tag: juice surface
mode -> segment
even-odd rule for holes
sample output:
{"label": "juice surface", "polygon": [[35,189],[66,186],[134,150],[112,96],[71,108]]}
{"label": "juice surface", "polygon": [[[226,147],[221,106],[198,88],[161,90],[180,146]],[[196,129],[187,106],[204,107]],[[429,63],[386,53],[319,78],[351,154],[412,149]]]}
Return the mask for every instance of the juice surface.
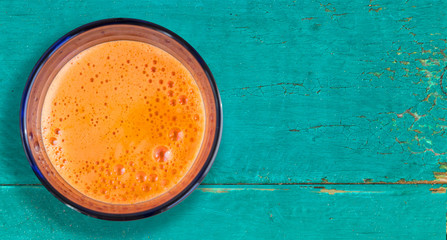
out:
{"label": "juice surface", "polygon": [[97,45],[83,51],[68,62],[59,72],[50,86],[44,102],[41,121],[43,139],[46,151],[53,165],[61,176],[73,187],[91,198],[108,203],[127,204],[145,201],[163,194],[180,181],[192,165],[200,149],[204,133],[205,123],[205,113],[201,94],[197,85],[190,73],[176,58],[164,51],[149,44],[132,41],[114,41]]}

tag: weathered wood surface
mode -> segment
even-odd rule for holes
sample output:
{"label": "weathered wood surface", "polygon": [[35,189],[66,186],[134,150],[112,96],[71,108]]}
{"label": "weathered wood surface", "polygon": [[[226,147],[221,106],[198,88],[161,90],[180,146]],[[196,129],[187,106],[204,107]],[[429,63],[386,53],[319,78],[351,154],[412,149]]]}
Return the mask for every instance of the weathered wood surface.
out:
{"label": "weathered wood surface", "polygon": [[[0,221],[2,238],[28,238],[42,232],[49,239],[87,237],[105,239],[124,236],[136,239],[227,237],[244,239],[250,237],[287,239],[299,236],[306,239],[362,238],[371,239],[443,239],[445,232],[446,194],[440,183],[447,183],[447,139],[445,135],[447,112],[447,91],[440,81],[447,63],[446,2],[425,0],[299,1],[105,1],[14,1],[0,0],[0,169]],[[221,92],[224,111],[224,129],[220,153],[203,186],[212,190],[197,191],[181,205],[155,218],[129,223],[112,223],[91,219],[67,209],[40,186],[25,186],[39,183],[29,167],[21,146],[19,131],[19,104],[26,79],[36,61],[48,46],[71,29],[88,22],[111,17],[128,17],[144,19],[164,26],[176,32],[196,48],[211,68]],[[360,184],[366,185],[323,185],[338,190],[334,196],[313,188],[327,183]],[[257,187],[236,184],[269,184],[258,187],[275,191],[252,190]],[[218,194],[220,188],[239,189]],[[424,185],[399,185],[409,183],[424,183]],[[280,186],[276,184],[312,184]]]}
{"label": "weathered wood surface", "polygon": [[[109,1],[66,1],[40,2],[2,1],[0,8],[1,51],[0,132],[4,138],[0,147],[0,167],[6,171],[0,177],[0,183],[37,183],[37,179],[30,173],[20,144],[18,123],[20,97],[29,72],[44,50],[61,35],[77,26],[97,19],[120,16],[140,18],[158,23],[178,33],[193,45],[210,65],[222,94],[224,113],[224,131],[222,145],[218,158],[206,182],[211,183],[250,183],[321,182],[322,178],[330,182],[342,182],[436,180],[435,172],[444,172],[440,164],[446,161],[447,142],[445,137],[446,97],[441,91],[439,80],[447,60],[445,55],[447,23],[444,10],[447,3],[440,1],[357,1],[348,4],[344,1],[319,2],[315,1],[280,1],[275,3],[227,1],[193,2],[176,1],[167,3],[136,1],[126,5],[114,4]],[[111,6],[99,11],[97,6]]]}

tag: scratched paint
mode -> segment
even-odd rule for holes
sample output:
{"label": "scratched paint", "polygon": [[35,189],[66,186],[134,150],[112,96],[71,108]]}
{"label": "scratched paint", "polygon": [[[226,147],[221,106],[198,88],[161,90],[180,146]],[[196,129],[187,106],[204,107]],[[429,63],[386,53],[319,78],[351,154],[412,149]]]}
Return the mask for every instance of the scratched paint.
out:
{"label": "scratched paint", "polygon": [[379,191],[351,191],[345,190],[331,189],[327,189],[324,187],[314,187],[317,189],[319,188],[320,190],[316,192],[321,193],[323,193],[331,195],[338,194],[355,193],[359,194],[360,193],[370,194],[371,193],[383,193]]}
{"label": "scratched paint", "polygon": [[444,193],[445,195],[447,188],[443,187],[438,187],[440,188],[430,188],[430,191],[433,193]]}
{"label": "scratched paint", "polygon": [[[392,81],[398,81],[405,82],[414,86],[414,91],[409,93],[409,98],[414,97],[420,99],[415,104],[407,106],[407,109],[402,112],[389,112],[384,114],[389,116],[384,117],[380,124],[390,125],[390,135],[402,148],[402,150],[407,151],[414,155],[420,156],[422,162],[426,161],[423,159],[429,154],[436,158],[442,170],[433,173],[435,181],[447,182],[447,176],[445,172],[445,165],[447,149],[445,138],[445,131],[447,127],[446,117],[447,113],[447,96],[442,83],[447,63],[447,56],[444,52],[447,48],[446,46],[447,40],[438,33],[434,33],[435,37],[431,37],[428,42],[424,36],[420,37],[412,31],[414,24],[412,24],[413,17],[407,17],[397,20],[402,23],[401,31],[407,34],[411,40],[409,44],[398,41],[393,43],[394,49],[390,49],[387,53],[388,57],[382,60],[387,66],[385,69],[379,70],[373,74],[377,79],[382,78],[386,78]],[[376,81],[373,77],[370,81]],[[425,41],[420,41],[422,37]]]}
{"label": "scratched paint", "polygon": [[286,191],[290,189],[278,188],[198,188],[197,190],[208,193],[226,193],[234,191],[275,191]]}

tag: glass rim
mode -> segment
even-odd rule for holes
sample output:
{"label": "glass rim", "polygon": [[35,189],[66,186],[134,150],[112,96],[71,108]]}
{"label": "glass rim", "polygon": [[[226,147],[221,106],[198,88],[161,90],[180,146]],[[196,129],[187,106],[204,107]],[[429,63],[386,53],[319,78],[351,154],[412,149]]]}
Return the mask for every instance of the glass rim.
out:
{"label": "glass rim", "polygon": [[[220,143],[222,134],[223,118],[221,98],[214,78],[208,66],[196,50],[187,42],[182,38],[173,32],[159,25],[144,20],[129,18],[110,18],[91,22],[76,28],[60,38],[49,47],[42,55],[33,68],[27,80],[22,97],[20,108],[20,130],[22,143],[26,156],[33,171],[44,187],[58,199],[69,207],[79,212],[92,217],[105,220],[124,221],[141,219],[156,215],[165,211],[173,207],[182,201],[198,187],[209,171],[216,157]],[[115,214],[96,211],[80,205],[67,198],[53,187],[49,181],[44,177],[41,171],[38,167],[32,153],[29,141],[27,137],[27,131],[25,117],[27,117],[27,109],[30,92],[37,75],[42,67],[51,56],[62,46],[69,40],[80,34],[96,28],[110,25],[131,25],[149,28],[163,34],[176,41],[190,53],[197,61],[205,73],[213,92],[214,102],[216,109],[215,129],[215,134],[211,148],[207,159],[199,172],[187,186],[179,193],[164,203],[154,208],[134,213],[119,214]]]}

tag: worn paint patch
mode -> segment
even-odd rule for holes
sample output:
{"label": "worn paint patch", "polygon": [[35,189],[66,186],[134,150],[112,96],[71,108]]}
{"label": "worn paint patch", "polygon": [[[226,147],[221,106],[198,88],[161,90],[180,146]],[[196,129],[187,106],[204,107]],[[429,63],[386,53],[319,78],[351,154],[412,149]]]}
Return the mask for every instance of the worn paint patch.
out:
{"label": "worn paint patch", "polygon": [[197,190],[204,192],[211,193],[227,193],[233,191],[286,191],[290,189],[267,188],[198,188]]}
{"label": "worn paint patch", "polygon": [[433,193],[445,193],[447,192],[447,188],[443,187],[438,187],[440,188],[430,188],[430,191]]}
{"label": "worn paint patch", "polygon": [[434,176],[437,181],[441,183],[447,183],[447,173],[445,172],[434,172]]}
{"label": "worn paint patch", "polygon": [[440,165],[440,169],[447,170],[447,162],[441,162],[439,163]]}
{"label": "worn paint patch", "polygon": [[384,9],[378,4],[377,4],[375,0],[370,0],[368,5],[369,9],[369,13],[370,12],[372,11],[377,13],[378,12]]}
{"label": "worn paint patch", "polygon": [[307,20],[311,20],[315,18],[313,17],[309,17],[305,18],[300,19],[303,21]]}
{"label": "worn paint patch", "polygon": [[[372,69],[367,73],[375,73],[364,79],[372,82],[381,81],[388,78],[391,82],[398,82],[400,86],[409,87],[413,89],[408,95],[408,99],[419,99],[404,107],[403,111],[382,113],[377,116],[377,127],[387,126],[386,136],[394,139],[404,152],[408,152],[413,162],[423,168],[437,160],[442,171],[433,173],[436,182],[447,182],[446,168],[447,156],[446,132],[447,126],[447,91],[442,83],[447,67],[447,53],[447,41],[436,34],[431,40],[427,40],[425,36],[418,36],[413,31],[415,17],[410,16],[396,21],[403,25],[398,32],[407,33],[410,41],[399,41],[393,42],[394,49],[387,51],[388,58],[382,59],[382,70]],[[377,154],[393,151],[384,151],[395,147],[391,144],[383,146],[384,150],[380,150]],[[409,163],[403,160],[404,165]]]}
{"label": "worn paint patch", "polygon": [[331,195],[342,193],[380,193],[382,192],[372,191],[349,191],[333,189],[327,189],[323,187],[316,187],[317,189],[320,188],[320,192],[319,190],[318,193],[325,193]]}

